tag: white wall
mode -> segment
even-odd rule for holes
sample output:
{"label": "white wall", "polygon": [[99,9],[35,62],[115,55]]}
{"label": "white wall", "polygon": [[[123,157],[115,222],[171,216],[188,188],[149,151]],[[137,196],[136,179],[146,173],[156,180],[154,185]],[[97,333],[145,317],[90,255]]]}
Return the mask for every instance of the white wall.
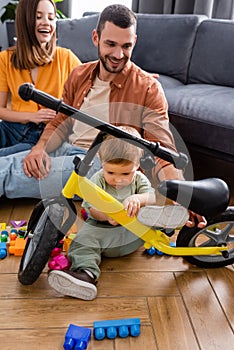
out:
{"label": "white wall", "polygon": [[[5,23],[1,24],[3,23],[0,20],[0,45],[2,48],[2,50],[8,47],[8,42],[6,29],[6,25]],[[2,6],[6,5],[9,1],[10,0],[0,0],[0,8],[2,8]],[[3,14],[4,10],[0,10],[0,17]]]}
{"label": "white wall", "polygon": [[71,5],[71,17],[74,18],[78,18],[82,17],[83,13],[87,11],[101,12],[106,6],[117,3],[125,5],[131,9],[132,4],[132,0],[100,0],[86,0],[84,1],[72,0]]}

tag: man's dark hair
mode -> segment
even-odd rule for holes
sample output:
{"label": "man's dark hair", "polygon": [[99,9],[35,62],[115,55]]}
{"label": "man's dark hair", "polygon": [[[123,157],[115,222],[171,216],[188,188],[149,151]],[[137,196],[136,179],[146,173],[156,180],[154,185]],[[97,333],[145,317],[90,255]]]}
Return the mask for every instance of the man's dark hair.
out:
{"label": "man's dark hair", "polygon": [[99,38],[100,38],[102,30],[103,30],[106,22],[108,21],[121,28],[128,28],[133,25],[136,31],[136,15],[130,9],[123,5],[119,4],[115,4],[113,5],[107,6],[102,12],[100,15],[99,20],[97,26],[97,31]]}

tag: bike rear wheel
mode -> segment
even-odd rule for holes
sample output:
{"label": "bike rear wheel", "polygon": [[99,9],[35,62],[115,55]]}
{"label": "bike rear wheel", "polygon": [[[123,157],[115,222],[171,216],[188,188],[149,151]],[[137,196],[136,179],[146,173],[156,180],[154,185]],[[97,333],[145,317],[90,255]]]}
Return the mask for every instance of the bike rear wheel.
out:
{"label": "bike rear wheel", "polygon": [[181,247],[194,247],[199,246],[199,247],[222,246],[229,246],[228,254],[227,258],[222,255],[193,256],[184,256],[184,260],[185,259],[192,264],[202,268],[217,268],[226,266],[234,263],[234,207],[228,207],[226,211],[221,214],[207,220],[207,226],[202,229],[197,228],[199,227],[189,228],[184,226],[179,233],[176,242],[176,246]]}
{"label": "bike rear wheel", "polygon": [[[27,241],[23,255],[19,266],[18,277],[19,282],[24,285],[31,285],[38,279],[50,257],[52,251],[56,246],[57,244],[66,233],[63,229],[64,227],[64,218],[67,207],[63,202],[55,200],[47,200],[39,203],[39,204],[34,210],[29,221],[27,236]],[[73,217],[68,224],[66,221],[66,232],[70,226],[71,227],[74,221]],[[73,212],[75,209],[74,204],[72,208]]]}

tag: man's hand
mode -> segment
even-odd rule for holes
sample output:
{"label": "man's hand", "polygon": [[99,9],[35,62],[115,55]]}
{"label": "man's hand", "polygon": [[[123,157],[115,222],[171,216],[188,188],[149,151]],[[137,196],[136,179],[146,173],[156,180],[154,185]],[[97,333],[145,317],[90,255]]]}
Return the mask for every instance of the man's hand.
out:
{"label": "man's hand", "polygon": [[199,228],[204,228],[207,224],[207,222],[204,216],[199,215],[191,211],[189,211],[190,216],[189,219],[186,224],[187,227],[192,227],[197,226]]}
{"label": "man's hand", "polygon": [[30,177],[34,177],[38,180],[44,179],[48,174],[50,170],[51,164],[50,158],[48,154],[43,150],[42,149],[37,147],[33,147],[30,153],[24,158],[23,163],[23,168],[26,175],[26,176]]}
{"label": "man's hand", "polygon": [[[193,211],[189,210],[188,209],[189,215],[189,220],[185,223],[186,226],[191,228],[197,226],[199,228],[203,228],[207,225],[207,221],[206,221],[205,217],[195,213]],[[180,204],[172,200],[168,199],[167,198],[166,204],[173,205],[177,205]]]}
{"label": "man's hand", "polygon": [[159,74],[157,73],[151,73],[152,76],[156,79],[160,78],[159,77]]}

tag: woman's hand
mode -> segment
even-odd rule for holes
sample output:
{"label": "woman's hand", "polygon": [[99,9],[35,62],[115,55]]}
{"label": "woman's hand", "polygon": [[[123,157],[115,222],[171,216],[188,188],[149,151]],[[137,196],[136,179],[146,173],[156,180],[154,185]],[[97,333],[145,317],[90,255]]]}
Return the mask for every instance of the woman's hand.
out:
{"label": "woman's hand", "polygon": [[47,109],[43,108],[34,113],[30,113],[29,123],[30,122],[32,122],[38,124],[42,122],[45,123],[47,123],[52,120],[56,117],[56,111],[49,109]]}

